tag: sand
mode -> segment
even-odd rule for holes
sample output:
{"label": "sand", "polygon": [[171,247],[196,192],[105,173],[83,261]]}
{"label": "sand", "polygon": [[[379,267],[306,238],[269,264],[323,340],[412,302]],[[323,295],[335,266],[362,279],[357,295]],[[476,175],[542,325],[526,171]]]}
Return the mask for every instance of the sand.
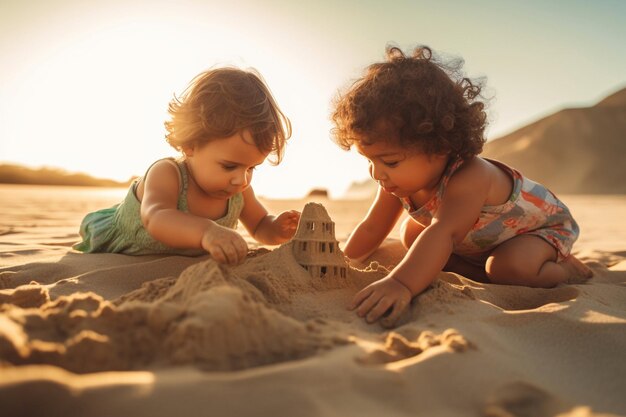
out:
{"label": "sand", "polygon": [[[280,247],[254,248],[246,262],[238,267],[219,266],[208,257],[134,257],[111,254],[83,255],[71,250],[80,216],[62,205],[42,221],[32,212],[5,204],[0,229],[0,404],[1,416],[112,415],[159,416],[202,414],[221,416],[499,416],[626,416],[626,225],[622,218],[626,197],[570,197],[564,198],[580,221],[584,232],[574,251],[596,274],[589,282],[544,289],[482,284],[455,274],[443,273],[432,287],[413,301],[410,309],[393,328],[367,324],[345,308],[354,292],[380,277],[404,255],[395,230],[365,270],[350,269],[347,275],[316,277],[301,267],[292,242]],[[336,227],[336,238],[341,244],[369,206],[366,200],[339,201],[321,199]],[[271,211],[303,207],[306,201],[269,201],[264,202]]]}

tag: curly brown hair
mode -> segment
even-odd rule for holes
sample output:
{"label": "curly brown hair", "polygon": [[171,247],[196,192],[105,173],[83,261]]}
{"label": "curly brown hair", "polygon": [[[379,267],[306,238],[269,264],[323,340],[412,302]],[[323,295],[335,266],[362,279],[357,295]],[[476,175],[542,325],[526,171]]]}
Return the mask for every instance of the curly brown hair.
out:
{"label": "curly brown hair", "polygon": [[248,128],[252,136],[255,144],[261,151],[273,154],[276,159],[270,163],[277,164],[282,160],[285,144],[291,135],[291,123],[278,106],[269,89],[263,81],[260,75],[253,70],[244,70],[232,67],[224,67],[209,70],[201,73],[193,79],[180,97],[175,97],[169,104],[168,111],[172,119],[164,123],[167,131],[166,140],[171,146],[180,151],[184,145],[202,144],[215,139],[228,137]]}
{"label": "curly brown hair", "polygon": [[347,150],[355,143],[372,143],[381,140],[397,141],[400,145],[429,154],[447,154],[467,159],[480,153],[485,142],[484,133],[486,123],[485,103],[480,101],[481,83],[465,77],[461,69],[464,61],[458,60],[445,63],[433,56],[431,48],[423,46],[416,48],[412,56],[408,57],[396,46],[386,46],[386,61],[370,65],[362,78],[358,79],[345,93],[337,95],[334,112],[331,117],[335,125],[332,131],[333,138],[338,145]]}

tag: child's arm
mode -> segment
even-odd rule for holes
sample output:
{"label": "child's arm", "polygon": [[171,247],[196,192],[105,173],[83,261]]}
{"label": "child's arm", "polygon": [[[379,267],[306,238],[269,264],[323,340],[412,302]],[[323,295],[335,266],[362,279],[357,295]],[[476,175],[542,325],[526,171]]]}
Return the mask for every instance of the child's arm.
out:
{"label": "child's arm", "polygon": [[368,286],[354,296],[350,309],[357,309],[357,314],[371,323],[377,320],[391,308],[391,312],[385,319],[386,324],[394,323],[408,305],[412,297],[424,291],[435,279],[437,275],[444,267],[453,250],[454,243],[461,242],[474,224],[485,201],[489,185],[485,175],[478,170],[461,171],[450,180],[445,194],[431,224],[418,236],[401,262],[384,278]]}
{"label": "child's arm", "polygon": [[179,188],[179,174],[176,167],[166,161],[161,161],[153,165],[145,178],[141,208],[141,219],[148,233],[157,240],[169,246],[177,248],[204,248],[217,262],[233,264],[239,263],[246,257],[248,248],[243,237],[233,230],[223,227],[208,219],[179,211],[177,207]]}
{"label": "child's arm", "polygon": [[402,205],[398,198],[386,192],[379,188],[375,199],[366,216],[357,226],[349,238],[344,249],[344,255],[353,260],[362,261],[375,251],[389,234],[398,220],[402,213]]}
{"label": "child's arm", "polygon": [[276,216],[270,215],[262,204],[258,201],[251,186],[246,189],[243,191],[244,207],[240,215],[240,219],[246,229],[254,239],[261,243],[271,245],[275,245],[283,243],[291,239],[295,233],[300,217],[300,212],[293,210],[283,212]]}

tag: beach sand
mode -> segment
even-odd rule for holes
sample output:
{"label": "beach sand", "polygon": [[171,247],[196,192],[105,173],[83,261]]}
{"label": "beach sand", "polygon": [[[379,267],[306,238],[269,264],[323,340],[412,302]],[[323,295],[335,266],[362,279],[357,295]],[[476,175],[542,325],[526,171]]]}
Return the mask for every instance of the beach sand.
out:
{"label": "beach sand", "polygon": [[[596,273],[588,282],[543,289],[484,284],[450,273],[441,273],[435,284],[416,299],[395,328],[369,325],[345,308],[352,295],[361,287],[383,276],[403,255],[396,228],[371,260],[376,262],[367,271],[353,271],[346,277],[313,278],[296,263],[291,246],[261,248],[246,237],[254,251],[243,265],[227,268],[206,258],[80,254],[71,250],[82,214],[115,201],[117,195],[95,194],[78,207],[59,191],[44,197],[20,187],[0,189],[2,215],[0,228],[0,416],[182,416],[196,414],[219,416],[566,416],[573,417],[626,415],[626,234],[625,196],[563,196],[583,229],[573,252]],[[337,240],[342,243],[370,206],[367,200],[329,200],[318,196],[335,223]],[[263,201],[271,212],[302,208],[308,200]],[[46,201],[45,210],[27,198],[35,194]]]}

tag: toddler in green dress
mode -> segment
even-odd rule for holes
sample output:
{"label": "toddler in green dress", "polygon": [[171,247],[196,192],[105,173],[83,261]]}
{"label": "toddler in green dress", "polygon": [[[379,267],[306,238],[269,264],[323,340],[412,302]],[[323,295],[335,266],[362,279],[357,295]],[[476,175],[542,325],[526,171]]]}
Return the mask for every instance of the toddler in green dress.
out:
{"label": "toddler in green dress", "polygon": [[125,199],[115,206],[87,214],[80,227],[81,242],[74,245],[74,249],[87,253],[100,252],[122,253],[132,255],[155,254],[174,254],[194,256],[208,253],[219,263],[238,264],[246,258],[248,248],[244,238],[234,230],[240,220],[252,237],[264,244],[280,244],[290,239],[295,232],[300,216],[299,211],[289,210],[276,216],[270,215],[256,197],[250,184],[254,168],[263,163],[270,153],[275,155],[275,165],[282,159],[285,142],[291,136],[291,123],[279,108],[266,85],[256,73],[235,68],[217,68],[199,74],[180,97],[172,100],[169,105],[170,120],[165,123],[168,143],[183,154],[179,159],[166,158],[154,162],[144,175],[132,184]]}

